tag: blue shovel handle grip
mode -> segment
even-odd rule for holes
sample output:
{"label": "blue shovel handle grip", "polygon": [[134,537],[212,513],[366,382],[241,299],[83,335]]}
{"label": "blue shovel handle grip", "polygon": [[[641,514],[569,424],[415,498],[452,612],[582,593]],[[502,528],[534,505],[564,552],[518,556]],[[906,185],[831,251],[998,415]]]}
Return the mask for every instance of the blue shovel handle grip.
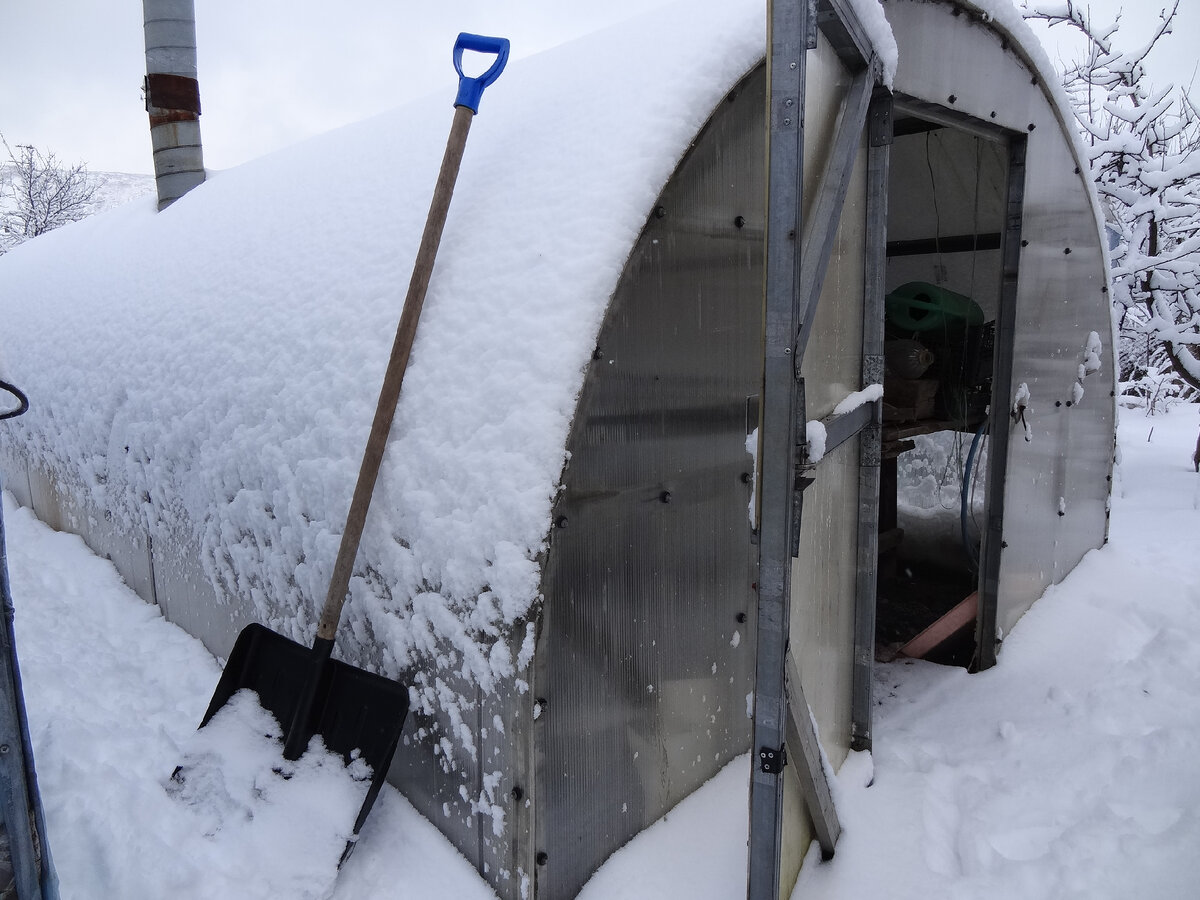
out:
{"label": "blue shovel handle grip", "polygon": [[[477,35],[468,33],[460,33],[454,46],[453,56],[454,66],[460,78],[458,94],[455,101],[455,106],[465,106],[476,114],[484,89],[497,79],[505,67],[509,56],[510,44],[507,39]],[[496,58],[490,68],[478,77],[464,76],[462,68],[462,58],[464,50],[495,54]]]}

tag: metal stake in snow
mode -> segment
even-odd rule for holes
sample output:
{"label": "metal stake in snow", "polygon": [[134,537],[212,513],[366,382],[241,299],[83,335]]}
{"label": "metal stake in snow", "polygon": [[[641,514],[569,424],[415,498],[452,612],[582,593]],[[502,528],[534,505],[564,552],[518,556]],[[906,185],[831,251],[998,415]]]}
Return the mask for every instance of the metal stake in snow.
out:
{"label": "metal stake in snow", "polygon": [[[331,658],[334,641],[371,499],[386,445],[469,130],[483,92],[502,72],[509,54],[508,40],[460,33],[452,57],[460,78],[454,119],[371,428],[314,643],[309,649],[256,623],[246,627],[238,637],[201,727],[241,689],[250,689],[281,724],[285,733],[283,754],[286,759],[299,759],[314,735],[321,735],[327,748],[350,760],[352,753],[370,765],[374,776],[353,831],[360,829],[387,774],[408,708],[407,688],[396,682]],[[495,61],[483,75],[469,78],[462,73],[462,56],[465,49],[495,55]],[[186,773],[176,772],[177,779],[186,780]]]}
{"label": "metal stake in snow", "polygon": [[[58,881],[51,856],[34,764],[33,751],[21,684],[14,630],[14,608],[9,582],[3,518],[0,514],[0,629],[0,896],[34,900],[59,900]],[[25,394],[9,383],[0,381],[0,388],[18,398],[18,406],[0,414],[0,420],[22,415],[29,407]]]}

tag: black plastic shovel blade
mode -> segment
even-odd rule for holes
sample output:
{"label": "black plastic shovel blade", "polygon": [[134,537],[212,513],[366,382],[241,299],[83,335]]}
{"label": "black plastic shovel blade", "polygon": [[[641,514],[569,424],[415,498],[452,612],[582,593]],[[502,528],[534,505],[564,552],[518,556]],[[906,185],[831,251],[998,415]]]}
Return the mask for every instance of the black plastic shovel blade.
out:
{"label": "black plastic shovel blade", "polygon": [[329,750],[339,754],[349,763],[354,752],[372,768],[372,781],[353,830],[357,835],[385,781],[410,703],[405,685],[334,659],[318,658],[311,649],[257,624],[250,624],[240,633],[200,726],[204,727],[235,693],[246,688],[258,694],[260,705],[275,716],[286,734],[299,709],[310,677],[319,677],[317,691],[304,726],[307,740],[318,733]]}

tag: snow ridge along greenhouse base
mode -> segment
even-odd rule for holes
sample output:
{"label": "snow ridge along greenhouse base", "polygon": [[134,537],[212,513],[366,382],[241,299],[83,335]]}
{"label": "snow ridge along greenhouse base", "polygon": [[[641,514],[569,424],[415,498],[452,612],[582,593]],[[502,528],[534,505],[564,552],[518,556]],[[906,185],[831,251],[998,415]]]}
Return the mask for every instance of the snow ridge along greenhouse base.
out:
{"label": "snow ridge along greenhouse base", "polygon": [[[1004,636],[1037,598],[1105,538],[1114,440],[1113,347],[1100,216],[1051,66],[1007,0],[831,0],[704,2],[670,7],[510,66],[473,128],[336,647],[337,657],[408,684],[413,708],[389,777],[506,898],[571,898],[603,860],[738,755],[752,751],[748,894],[757,900],[788,895],[812,842],[835,855],[839,821],[826,779],[852,748],[871,747],[871,664],[956,610],[974,622],[939,643],[946,660],[978,669],[996,663]],[[213,177],[159,215],[150,204],[120,210],[29,242],[0,260],[6,322],[0,374],[29,392],[29,415],[4,425],[0,457],[7,487],[51,526],[80,533],[141,595],[224,657],[242,626],[256,620],[304,644],[312,639],[393,324],[451,110],[439,96]],[[929,447],[950,447],[963,503],[917,516],[902,501]]]}

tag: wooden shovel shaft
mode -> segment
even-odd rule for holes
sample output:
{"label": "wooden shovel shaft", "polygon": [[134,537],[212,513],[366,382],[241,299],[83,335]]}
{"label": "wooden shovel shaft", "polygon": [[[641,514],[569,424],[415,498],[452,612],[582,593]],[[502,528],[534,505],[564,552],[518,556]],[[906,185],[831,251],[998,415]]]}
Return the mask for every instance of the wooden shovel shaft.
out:
{"label": "wooden shovel shaft", "polygon": [[343,534],[317,631],[317,640],[332,642],[337,630],[351,575],[398,401],[403,380],[462,158],[468,133],[474,113],[469,107],[457,106],[454,118],[400,319]]}

